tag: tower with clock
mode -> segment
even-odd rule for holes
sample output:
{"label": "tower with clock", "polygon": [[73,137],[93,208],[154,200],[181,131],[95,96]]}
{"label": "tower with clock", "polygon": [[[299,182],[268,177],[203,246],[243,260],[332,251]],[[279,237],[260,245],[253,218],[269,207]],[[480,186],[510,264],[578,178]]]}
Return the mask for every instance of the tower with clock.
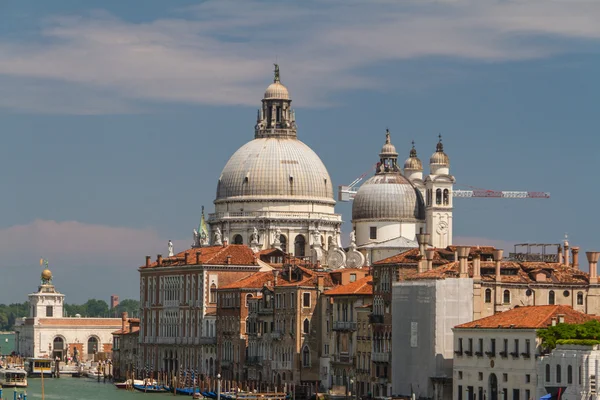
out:
{"label": "tower with clock", "polygon": [[426,200],[425,209],[427,230],[431,235],[431,246],[438,248],[444,248],[452,244],[452,224],[453,202],[452,190],[455,179],[450,173],[449,169],[450,165],[449,158],[444,152],[441,136],[440,134],[436,149],[430,159],[430,173],[425,180],[425,193]]}

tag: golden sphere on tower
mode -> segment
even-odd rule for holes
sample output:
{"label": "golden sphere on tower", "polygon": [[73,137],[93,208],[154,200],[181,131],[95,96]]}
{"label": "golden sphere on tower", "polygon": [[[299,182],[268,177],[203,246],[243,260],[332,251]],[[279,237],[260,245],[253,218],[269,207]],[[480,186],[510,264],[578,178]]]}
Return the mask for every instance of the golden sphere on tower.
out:
{"label": "golden sphere on tower", "polygon": [[52,274],[50,270],[46,268],[46,269],[43,270],[41,274],[42,279],[47,281],[51,280],[52,276]]}

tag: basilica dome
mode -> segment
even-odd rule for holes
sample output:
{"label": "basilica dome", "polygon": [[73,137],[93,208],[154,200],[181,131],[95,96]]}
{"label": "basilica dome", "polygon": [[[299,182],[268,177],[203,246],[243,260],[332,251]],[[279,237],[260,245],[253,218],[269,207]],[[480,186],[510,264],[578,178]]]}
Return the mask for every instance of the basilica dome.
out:
{"label": "basilica dome", "polygon": [[291,107],[291,101],[288,90],[280,81],[279,68],[276,64],[274,80],[267,88],[264,94],[262,107],[258,111],[255,129],[255,139],[247,143],[235,152],[225,166],[219,179],[215,204],[233,201],[274,201],[335,204],[333,189],[330,177],[322,161],[312,149],[297,139],[295,114]]}
{"label": "basilica dome", "polygon": [[219,179],[215,203],[230,200],[252,199],[259,200],[307,200],[335,204],[333,189],[329,174],[322,161],[312,149],[302,142],[294,137],[261,137],[250,141],[234,153],[225,166]]}
{"label": "basilica dome", "polygon": [[365,220],[389,220],[422,222],[425,218],[425,207],[421,193],[407,178],[403,176],[397,164],[397,154],[390,140],[390,132],[386,131],[386,141],[381,152],[376,174],[361,185],[353,201],[352,216],[352,221]]}

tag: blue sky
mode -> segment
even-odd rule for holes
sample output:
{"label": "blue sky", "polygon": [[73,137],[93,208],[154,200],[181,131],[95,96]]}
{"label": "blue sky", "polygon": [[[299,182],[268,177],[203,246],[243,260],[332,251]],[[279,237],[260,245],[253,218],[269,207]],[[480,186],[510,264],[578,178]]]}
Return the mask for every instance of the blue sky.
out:
{"label": "blue sky", "polygon": [[[406,157],[413,139],[420,157],[426,163],[441,132],[459,188],[549,191],[551,200],[456,199],[453,231],[459,243],[494,244],[509,250],[515,242],[560,242],[565,234],[584,251],[599,249],[595,211],[590,209],[600,192],[593,176],[597,162],[600,89],[600,1],[526,1],[347,1],[265,2],[249,1],[150,1],[138,2],[57,0],[50,2],[0,0],[0,158],[3,216],[0,220],[0,302],[22,301],[38,285],[40,255],[49,259],[58,287],[70,302],[84,302],[89,296],[107,299],[112,292],[124,298],[138,296],[137,268],[148,254],[166,253],[166,240],[172,239],[179,250],[189,245],[203,204],[210,212],[220,170],[236,149],[253,138],[254,117],[263,92],[272,79],[272,62],[280,63],[282,80],[290,90],[302,139],[325,161],[335,186],[349,183],[375,164],[388,127],[402,159]],[[335,206],[346,222],[350,220],[351,203]]]}

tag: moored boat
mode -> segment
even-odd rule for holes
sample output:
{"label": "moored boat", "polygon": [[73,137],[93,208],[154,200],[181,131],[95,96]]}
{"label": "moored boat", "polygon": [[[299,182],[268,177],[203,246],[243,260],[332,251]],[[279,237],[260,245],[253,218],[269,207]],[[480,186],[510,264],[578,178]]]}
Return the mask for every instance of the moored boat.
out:
{"label": "moored boat", "polygon": [[133,380],[133,381],[130,379],[124,382],[115,382],[114,384],[116,388],[121,389],[125,389],[129,387],[131,387],[135,385],[144,385],[144,381],[142,380]]}
{"label": "moored boat", "polygon": [[154,385],[134,384],[133,387],[136,390],[146,393],[165,393],[169,391],[163,386],[156,385]]}
{"label": "moored boat", "polygon": [[27,373],[24,369],[10,368],[5,369],[0,369],[0,386],[8,388],[12,387],[19,388],[24,388],[28,386],[27,379]]}

